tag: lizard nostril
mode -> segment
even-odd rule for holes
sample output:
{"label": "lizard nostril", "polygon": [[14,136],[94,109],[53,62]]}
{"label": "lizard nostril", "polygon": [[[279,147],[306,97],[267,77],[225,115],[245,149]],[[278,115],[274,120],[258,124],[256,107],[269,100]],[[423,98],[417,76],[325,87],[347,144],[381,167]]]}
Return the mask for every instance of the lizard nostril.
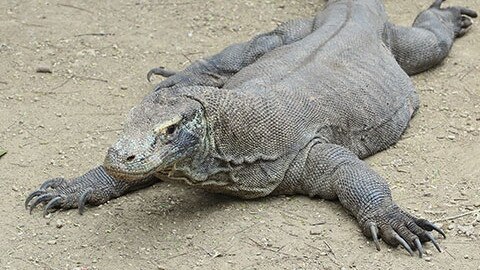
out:
{"label": "lizard nostril", "polygon": [[132,155],[126,158],[128,159],[125,159],[129,162],[133,161],[134,160],[136,156],[134,155]]}

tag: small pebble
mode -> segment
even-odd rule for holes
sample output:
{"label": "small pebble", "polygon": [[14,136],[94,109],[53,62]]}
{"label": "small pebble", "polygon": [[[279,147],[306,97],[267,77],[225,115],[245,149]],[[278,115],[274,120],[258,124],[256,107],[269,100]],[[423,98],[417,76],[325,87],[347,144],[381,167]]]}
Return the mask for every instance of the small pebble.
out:
{"label": "small pebble", "polygon": [[59,220],[56,221],[56,228],[60,228],[59,229],[63,227],[64,226],[64,222],[63,221],[59,219]]}
{"label": "small pebble", "polygon": [[45,64],[39,64],[36,68],[36,72],[39,73],[52,73],[52,70],[50,66]]}
{"label": "small pebble", "polygon": [[54,245],[58,242],[55,240],[50,240],[46,242],[48,243],[46,244],[53,245]]}

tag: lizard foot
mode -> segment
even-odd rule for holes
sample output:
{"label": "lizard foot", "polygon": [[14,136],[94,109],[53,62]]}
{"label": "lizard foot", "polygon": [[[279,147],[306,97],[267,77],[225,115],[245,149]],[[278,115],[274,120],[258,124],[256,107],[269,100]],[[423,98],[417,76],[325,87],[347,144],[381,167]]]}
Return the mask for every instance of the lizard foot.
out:
{"label": "lizard foot", "polygon": [[401,245],[412,255],[414,250],[418,250],[419,256],[422,257],[424,253],[422,243],[427,242],[431,242],[440,253],[441,249],[436,240],[430,232],[435,230],[445,238],[445,233],[438,227],[427,220],[416,218],[402,210],[396,205],[392,205],[365,216],[367,217],[361,221],[361,226],[364,234],[373,240],[377,249],[380,250],[379,238],[389,245],[396,247],[396,246]]}
{"label": "lizard foot", "polygon": [[90,188],[82,192],[79,189],[76,193],[77,188],[71,188],[66,180],[62,178],[54,178],[46,181],[36,190],[28,195],[25,201],[25,208],[29,209],[30,215],[36,206],[42,203],[46,203],[43,213],[44,217],[48,214],[50,209],[68,209],[78,207],[81,214],[83,213],[85,204],[86,204],[89,196],[93,190]]}
{"label": "lizard foot", "polygon": [[443,19],[449,23],[453,23],[454,29],[455,37],[460,37],[466,34],[470,28],[473,23],[471,18],[475,18],[479,15],[473,10],[463,7],[454,6],[454,7],[441,8],[442,3],[446,0],[437,0],[430,6],[430,10],[434,12]]}
{"label": "lizard foot", "polygon": [[91,187],[83,187],[74,181],[67,181],[62,178],[54,178],[46,181],[36,190],[28,195],[25,201],[25,208],[30,210],[28,211],[32,214],[33,209],[40,204],[44,203],[45,205],[43,212],[44,217],[49,213],[51,209],[65,209],[78,208],[81,215],[83,213],[87,204],[97,205],[108,201],[108,198],[104,199],[97,194],[93,196],[96,190]]}
{"label": "lizard foot", "polygon": [[102,166],[100,166],[79,177],[67,181],[63,178],[56,178],[45,181],[39,188],[28,195],[25,201],[25,207],[31,211],[40,204],[45,204],[43,215],[45,216],[53,209],[65,209],[78,208],[80,213],[83,214],[86,205],[98,205],[106,202],[112,198],[120,196],[128,187],[128,185],[113,178],[107,174]]}

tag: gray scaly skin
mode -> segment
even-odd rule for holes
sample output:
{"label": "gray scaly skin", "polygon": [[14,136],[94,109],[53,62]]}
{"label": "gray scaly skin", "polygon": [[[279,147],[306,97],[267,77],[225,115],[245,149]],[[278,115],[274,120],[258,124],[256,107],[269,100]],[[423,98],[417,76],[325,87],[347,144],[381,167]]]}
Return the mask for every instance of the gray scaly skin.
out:
{"label": "gray scaly skin", "polygon": [[73,180],[57,179],[49,180],[28,196],[25,205],[31,209],[45,202],[44,214],[53,209],[84,208],[85,204],[97,205],[136,189],[151,185],[160,179],[179,180],[208,190],[246,198],[256,198],[274,194],[301,194],[328,199],[336,199],[355,216],[365,235],[373,240],[380,250],[379,238],[391,246],[402,245],[411,255],[415,249],[423,256],[422,242],[430,241],[440,250],[430,231],[434,230],[445,236],[443,232],[429,221],[416,218],[398,207],[393,200],[386,181],[371,169],[361,159],[383,150],[398,141],[419,104],[417,95],[408,75],[419,73],[437,65],[447,56],[456,37],[464,35],[477,15],[474,11],[461,7],[441,8],[442,0],[438,0],[428,9],[418,15],[412,27],[400,27],[388,22],[382,1],[376,0],[339,0],[328,2],[325,9],[313,18],[287,22],[271,32],[260,35],[247,42],[229,46],[217,55],[194,63],[179,73],[157,67],[148,73],[148,80],[154,73],[168,77],[129,114],[123,134],[108,151],[104,164]]}

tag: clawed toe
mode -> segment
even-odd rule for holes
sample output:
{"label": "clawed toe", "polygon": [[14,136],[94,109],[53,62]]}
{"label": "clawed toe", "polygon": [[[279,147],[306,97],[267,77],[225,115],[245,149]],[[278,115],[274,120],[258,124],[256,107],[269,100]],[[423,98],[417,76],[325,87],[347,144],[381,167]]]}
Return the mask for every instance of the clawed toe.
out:
{"label": "clawed toe", "polygon": [[427,242],[431,242],[440,253],[442,251],[437,241],[430,232],[435,231],[445,237],[445,233],[438,227],[427,220],[417,218],[404,211],[394,204],[393,206],[388,207],[378,210],[367,219],[362,227],[364,234],[368,237],[372,238],[377,250],[380,250],[380,245],[379,240],[380,238],[387,244],[394,247],[400,245],[411,255],[413,255],[415,250],[418,251],[419,258],[424,256],[425,252],[422,243]]}
{"label": "clawed toe", "polygon": [[60,186],[65,184],[66,182],[64,178],[55,178],[46,181],[42,184],[38,190],[46,190],[50,188],[52,188],[54,189]]}
{"label": "clawed toe", "polygon": [[381,250],[378,235],[378,230],[376,225],[372,223],[370,225],[370,232],[373,240],[375,244],[377,250],[379,251]]}
{"label": "clawed toe", "polygon": [[444,231],[434,224],[427,220],[423,219],[417,219],[416,222],[416,224],[426,231],[436,231],[443,236],[444,240],[446,237]]}
{"label": "clawed toe", "polygon": [[418,237],[414,239],[415,246],[419,253],[419,257],[422,258],[424,253],[424,250],[419,238]]}
{"label": "clawed toe", "polygon": [[62,205],[62,199],[64,199],[60,196],[58,196],[50,200],[47,204],[44,209],[43,214],[44,218],[49,212],[49,209],[54,208],[56,208]]}
{"label": "clawed toe", "polygon": [[150,83],[152,75],[159,75],[164,77],[168,77],[172,76],[176,74],[176,72],[169,70],[164,67],[158,67],[156,68],[152,68],[147,74],[147,79]]}
{"label": "clawed toe", "polygon": [[427,236],[429,239],[439,252],[443,252],[442,251],[439,245],[434,237],[429,233],[427,233]]}
{"label": "clawed toe", "polygon": [[461,22],[461,26],[462,28],[466,28],[470,27],[473,23],[471,19],[468,17],[464,17],[466,16],[462,17]]}
{"label": "clawed toe", "polygon": [[459,23],[458,24],[458,30],[456,31],[456,35],[457,37],[461,37],[466,34],[472,25],[473,23],[471,18],[470,17],[462,16]]}
{"label": "clawed toe", "polygon": [[52,199],[53,195],[49,194],[44,194],[37,197],[37,198],[33,200],[30,206],[30,208],[29,213],[31,214],[33,209],[38,205],[43,202],[48,201]]}
{"label": "clawed toe", "polygon": [[429,7],[431,8],[435,8],[440,9],[442,4],[445,0],[437,0]]}
{"label": "clawed toe", "polygon": [[459,7],[458,9],[460,10],[461,15],[467,16],[472,18],[476,18],[478,16],[477,12],[476,12],[473,10],[463,7]]}
{"label": "clawed toe", "polygon": [[34,198],[38,196],[42,195],[46,193],[46,191],[40,189],[38,190],[37,190],[29,194],[25,201],[25,209],[28,209],[30,201]]}
{"label": "clawed toe", "polygon": [[413,252],[411,248],[405,240],[399,235],[397,234],[399,233],[393,232],[394,236],[395,239],[408,251],[411,256],[413,256]]}
{"label": "clawed toe", "polygon": [[81,196],[79,197],[78,206],[79,211],[80,215],[82,215],[85,209],[86,202],[89,200],[91,195],[92,195],[93,191],[93,189],[87,189],[87,190],[83,192]]}

